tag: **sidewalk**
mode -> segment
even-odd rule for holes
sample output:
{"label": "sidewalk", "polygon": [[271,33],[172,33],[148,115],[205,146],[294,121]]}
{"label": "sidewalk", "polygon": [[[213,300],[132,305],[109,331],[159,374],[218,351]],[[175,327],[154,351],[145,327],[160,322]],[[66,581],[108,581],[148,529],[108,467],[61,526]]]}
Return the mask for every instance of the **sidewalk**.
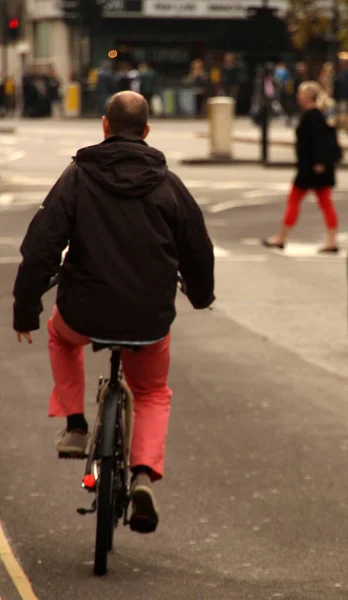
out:
{"label": "sidewalk", "polygon": [[[234,130],[232,136],[233,141],[237,143],[260,143],[261,137],[261,129],[252,123],[251,119],[247,117],[238,117],[235,122]],[[294,145],[296,137],[295,128],[291,128],[279,120],[272,120],[270,124],[269,133],[269,139],[272,146],[283,146],[288,147]],[[348,149],[348,137],[347,132],[341,131],[339,134],[339,140],[341,145],[344,149]],[[198,137],[208,137],[208,130],[204,133],[199,132]]]}

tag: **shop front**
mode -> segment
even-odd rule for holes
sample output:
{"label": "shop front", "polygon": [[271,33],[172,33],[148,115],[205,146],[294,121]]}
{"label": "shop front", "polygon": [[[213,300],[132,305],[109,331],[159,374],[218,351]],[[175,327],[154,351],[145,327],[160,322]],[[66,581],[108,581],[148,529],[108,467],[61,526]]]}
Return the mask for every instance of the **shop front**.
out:
{"label": "shop front", "polygon": [[[193,93],[186,79],[190,70],[190,63],[197,58],[203,59],[208,71],[221,63],[223,54],[227,52],[237,53],[243,75],[243,90],[241,96],[241,112],[246,111],[250,93],[250,80],[255,60],[248,49],[248,9],[262,1],[230,0],[109,0],[105,8],[102,26],[99,30],[92,33],[91,44],[91,67],[96,68],[109,57],[113,57],[113,65],[116,70],[121,63],[126,62],[134,67],[143,62],[149,63],[158,75],[166,114],[170,115],[181,114],[190,116],[194,110]],[[284,0],[278,2],[284,9]]]}

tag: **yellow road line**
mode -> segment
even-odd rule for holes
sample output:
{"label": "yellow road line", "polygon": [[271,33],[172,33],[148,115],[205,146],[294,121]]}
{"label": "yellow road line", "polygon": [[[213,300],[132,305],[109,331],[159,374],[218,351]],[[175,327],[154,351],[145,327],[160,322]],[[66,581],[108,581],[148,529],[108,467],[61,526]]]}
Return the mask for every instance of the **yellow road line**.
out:
{"label": "yellow road line", "polygon": [[0,559],[3,563],[10,577],[22,600],[38,600],[37,596],[34,593],[31,584],[29,580],[15,556],[7,539],[1,524],[0,525]]}

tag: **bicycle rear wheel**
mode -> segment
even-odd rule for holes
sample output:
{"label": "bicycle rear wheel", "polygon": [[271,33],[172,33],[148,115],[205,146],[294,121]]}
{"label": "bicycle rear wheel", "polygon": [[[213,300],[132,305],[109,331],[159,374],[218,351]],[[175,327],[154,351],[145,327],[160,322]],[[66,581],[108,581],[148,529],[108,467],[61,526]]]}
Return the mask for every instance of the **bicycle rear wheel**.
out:
{"label": "bicycle rear wheel", "polygon": [[99,469],[98,495],[97,502],[97,517],[96,540],[94,574],[101,576],[107,574],[107,558],[109,550],[112,545],[112,537],[114,525],[114,478],[113,457],[100,458]]}

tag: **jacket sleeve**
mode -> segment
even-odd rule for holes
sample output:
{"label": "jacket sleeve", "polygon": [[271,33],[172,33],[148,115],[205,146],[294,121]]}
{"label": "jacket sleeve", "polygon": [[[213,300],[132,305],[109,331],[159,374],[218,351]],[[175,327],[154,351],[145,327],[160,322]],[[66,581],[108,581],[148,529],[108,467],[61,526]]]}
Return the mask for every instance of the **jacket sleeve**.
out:
{"label": "jacket sleeve", "polygon": [[30,224],[20,249],[22,256],[22,262],[19,268],[14,288],[14,319],[13,326],[16,331],[25,332],[39,329],[39,316],[43,309],[41,298],[48,288],[50,278],[57,273],[61,262],[62,253],[68,244],[73,227],[76,204],[76,195],[74,181],[76,174],[76,168],[73,163],[65,171],[51,190]]}
{"label": "jacket sleeve", "polygon": [[170,179],[174,186],[177,205],[176,230],[175,234],[179,261],[179,269],[185,284],[185,291],[193,307],[199,309],[207,308],[215,301],[214,288],[214,258],[213,245],[208,235],[201,210],[187,189],[178,177],[170,172]]}

